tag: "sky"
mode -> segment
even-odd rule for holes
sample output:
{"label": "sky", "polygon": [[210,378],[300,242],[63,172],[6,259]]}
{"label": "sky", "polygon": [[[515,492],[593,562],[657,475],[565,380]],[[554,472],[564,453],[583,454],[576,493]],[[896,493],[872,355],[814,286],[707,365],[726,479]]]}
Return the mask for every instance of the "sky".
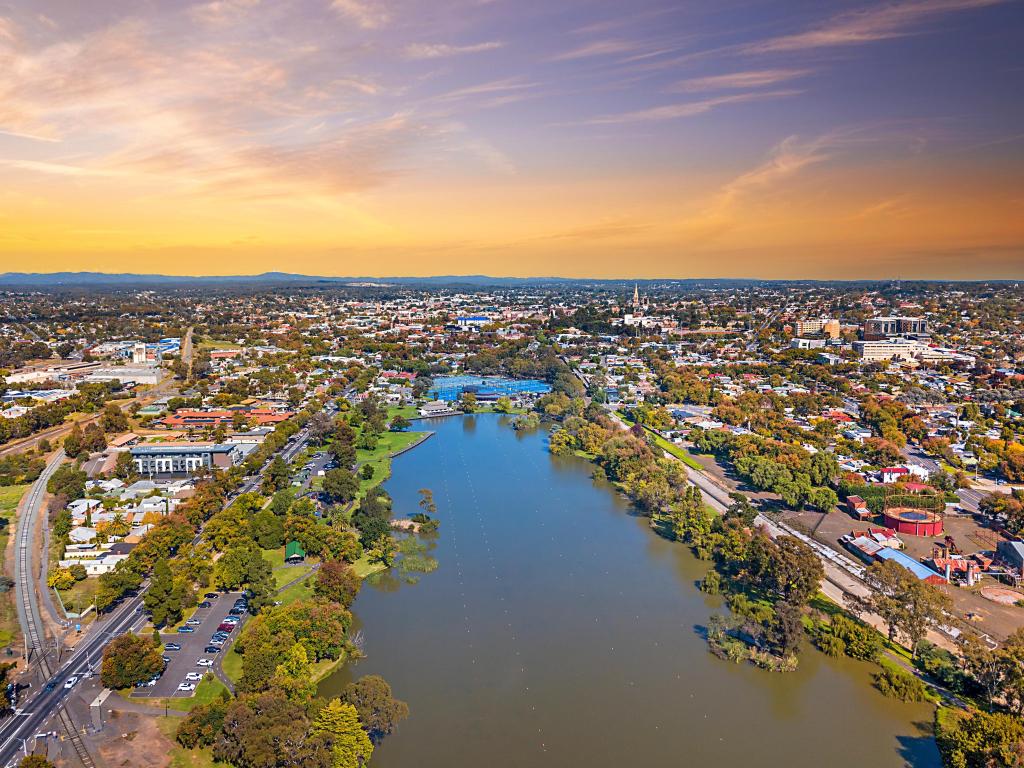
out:
{"label": "sky", "polygon": [[979,279],[1024,277],[1024,0],[303,0],[0,0],[0,272],[76,270],[176,274],[250,274],[271,271],[350,276],[477,274],[526,276]]}

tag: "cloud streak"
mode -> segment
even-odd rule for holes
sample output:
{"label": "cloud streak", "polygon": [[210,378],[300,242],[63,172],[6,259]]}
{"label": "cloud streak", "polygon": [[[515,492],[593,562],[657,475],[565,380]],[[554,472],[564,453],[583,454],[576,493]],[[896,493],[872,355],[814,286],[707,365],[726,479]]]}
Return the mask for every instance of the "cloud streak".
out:
{"label": "cloud streak", "polygon": [[435,59],[496,50],[503,47],[505,43],[498,41],[490,41],[467,45],[455,45],[431,43],[416,43],[409,45],[405,48],[405,57],[416,60]]}
{"label": "cloud streak", "polygon": [[737,89],[748,89],[774,85],[807,75],[811,71],[806,69],[764,69],[744,71],[689,79],[679,82],[670,89],[677,92],[695,92]]}
{"label": "cloud streak", "polygon": [[780,36],[741,47],[746,53],[767,53],[799,51],[830,47],[856,45],[908,35],[914,27],[941,15],[1001,4],[1008,0],[910,0],[903,2],[895,2],[872,6],[858,11],[838,15],[818,26],[797,33]]}
{"label": "cloud streak", "polygon": [[692,117],[704,114],[722,106],[794,96],[801,92],[796,90],[775,90],[777,91],[754,92],[708,98],[701,100],[660,106],[616,114],[601,115],[581,122],[586,125],[615,125],[635,123],[658,122]]}

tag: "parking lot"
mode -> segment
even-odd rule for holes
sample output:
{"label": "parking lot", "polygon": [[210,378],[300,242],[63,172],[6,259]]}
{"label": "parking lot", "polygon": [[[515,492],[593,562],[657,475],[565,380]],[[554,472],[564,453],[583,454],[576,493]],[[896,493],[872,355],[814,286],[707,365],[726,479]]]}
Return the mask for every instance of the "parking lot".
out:
{"label": "parking lot", "polygon": [[[188,697],[193,695],[194,691],[179,691],[178,686],[186,680],[186,675],[191,672],[202,674],[213,671],[213,667],[203,667],[196,664],[197,660],[203,658],[216,662],[217,658],[227,652],[236,639],[248,614],[241,615],[241,620],[217,654],[207,653],[204,649],[210,645],[211,637],[232,608],[234,602],[242,593],[220,593],[218,598],[208,600],[212,605],[208,608],[199,607],[190,619],[202,622],[197,626],[193,626],[194,632],[161,633],[165,648],[169,642],[182,646],[180,650],[164,650],[163,655],[170,659],[163,674],[154,685],[135,689],[132,696],[149,698]],[[196,684],[200,681],[187,681]]]}

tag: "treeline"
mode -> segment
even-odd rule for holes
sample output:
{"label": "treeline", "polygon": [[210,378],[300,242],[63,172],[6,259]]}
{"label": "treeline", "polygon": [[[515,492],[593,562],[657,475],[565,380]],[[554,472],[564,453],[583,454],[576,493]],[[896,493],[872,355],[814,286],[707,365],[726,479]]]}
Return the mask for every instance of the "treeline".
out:
{"label": "treeline", "polygon": [[788,507],[795,509],[811,506],[827,512],[838,503],[838,497],[829,484],[838,471],[838,465],[832,454],[826,451],[811,453],[802,447],[753,435],[737,435],[721,430],[702,430],[696,427],[691,433],[691,438],[698,451],[715,455],[719,460],[730,464],[741,478],[757,489],[777,493]]}

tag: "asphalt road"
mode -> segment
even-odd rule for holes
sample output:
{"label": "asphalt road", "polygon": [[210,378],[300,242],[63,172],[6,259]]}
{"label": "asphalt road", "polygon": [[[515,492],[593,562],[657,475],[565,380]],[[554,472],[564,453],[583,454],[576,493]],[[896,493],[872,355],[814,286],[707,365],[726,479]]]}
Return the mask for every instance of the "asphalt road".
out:
{"label": "asphalt road", "polygon": [[165,644],[174,642],[182,647],[177,651],[165,651],[163,655],[171,659],[155,686],[136,689],[131,696],[144,698],[191,697],[194,693],[176,690],[181,683],[199,681],[186,681],[185,675],[190,672],[203,673],[213,671],[213,667],[202,667],[197,664],[198,659],[205,658],[215,662],[218,655],[224,654],[237,637],[248,615],[240,616],[241,620],[218,654],[205,653],[204,649],[210,644],[210,639],[241,593],[221,593],[218,598],[209,600],[213,605],[209,608],[198,608],[192,618],[203,623],[190,633],[162,633],[161,637]]}
{"label": "asphalt road", "polygon": [[[128,597],[109,613],[97,619],[75,646],[69,658],[58,666],[38,651],[35,668],[48,682],[29,690],[20,709],[0,723],[0,766],[14,766],[17,762],[25,740],[44,730],[47,723],[60,709],[69,691],[62,687],[70,676],[91,675],[101,662],[103,648],[113,638],[128,631],[137,630],[147,619],[142,612],[142,595],[148,587],[148,581],[141,586],[136,595]],[[38,599],[33,578],[32,536],[27,539],[21,539],[21,525],[29,531],[33,529],[32,515],[25,513],[19,523],[19,542],[24,541],[26,555],[23,561],[20,551],[16,560],[16,586],[22,630],[32,647],[44,648],[45,640],[39,620]],[[305,446],[309,433],[304,429],[297,432],[281,453],[289,463]],[[264,465],[258,473],[245,480],[237,493],[231,495],[227,501],[228,507],[240,494],[258,489]],[[48,475],[58,467],[60,462],[52,461],[31,492],[38,493],[35,509],[39,508]],[[94,765],[88,753],[78,749],[82,762],[89,768]],[[226,614],[231,605],[218,609]],[[210,633],[199,636],[204,640],[209,639]],[[194,545],[201,540],[200,534],[193,541]]]}

